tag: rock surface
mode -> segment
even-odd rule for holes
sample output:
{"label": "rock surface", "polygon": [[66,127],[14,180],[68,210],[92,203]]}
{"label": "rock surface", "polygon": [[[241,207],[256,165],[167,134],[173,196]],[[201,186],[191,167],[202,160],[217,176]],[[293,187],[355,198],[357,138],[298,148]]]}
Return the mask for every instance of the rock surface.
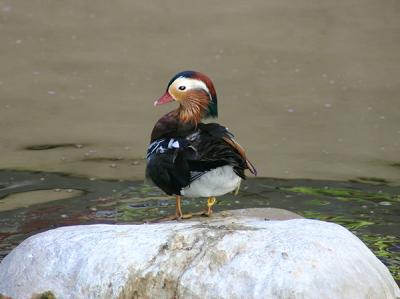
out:
{"label": "rock surface", "polygon": [[314,220],[302,219],[291,212],[275,209],[249,209],[218,213],[211,218],[186,221],[136,225],[93,225],[62,227],[30,237],[13,250],[0,264],[0,294],[14,298],[32,298],[33,294],[51,291],[58,299],[65,298],[224,298],[374,298],[400,298],[400,291],[387,269],[357,237],[339,225]]}

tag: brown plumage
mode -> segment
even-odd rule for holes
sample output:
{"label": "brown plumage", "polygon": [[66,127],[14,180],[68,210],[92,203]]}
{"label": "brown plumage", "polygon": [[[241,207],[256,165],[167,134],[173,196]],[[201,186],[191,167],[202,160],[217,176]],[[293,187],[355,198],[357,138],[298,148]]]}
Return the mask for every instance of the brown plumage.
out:
{"label": "brown plumage", "polygon": [[215,197],[239,189],[241,179],[246,179],[244,171],[248,168],[252,174],[257,175],[256,169],[248,159],[243,148],[233,139],[233,135],[224,127],[216,123],[202,123],[201,120],[208,117],[217,117],[218,113],[216,92],[212,82],[206,75],[193,71],[180,72],[172,78],[167,87],[165,94],[155,102],[155,106],[174,101],[179,102],[179,107],[163,116],[155,125],[151,135],[151,141],[148,149],[146,174],[154,183],[168,194],[176,196],[176,212],[175,219],[184,218],[189,215],[182,215],[180,200],[182,196],[197,197],[208,197],[207,209],[204,214],[209,216],[212,212],[212,207],[216,201]]}

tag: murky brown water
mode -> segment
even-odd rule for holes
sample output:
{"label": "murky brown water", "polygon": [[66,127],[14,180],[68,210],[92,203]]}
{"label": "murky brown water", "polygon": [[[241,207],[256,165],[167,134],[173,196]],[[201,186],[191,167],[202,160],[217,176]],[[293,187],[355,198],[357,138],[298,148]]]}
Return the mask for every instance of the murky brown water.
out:
{"label": "murky brown water", "polygon": [[[219,122],[229,127],[257,167],[261,177],[294,178],[301,180],[254,179],[246,182],[237,198],[228,195],[220,199],[217,209],[272,206],[286,208],[308,217],[337,222],[355,232],[389,267],[396,280],[400,282],[399,232],[400,132],[400,2],[396,0],[298,1],[289,3],[276,0],[264,1],[216,1],[206,0],[194,2],[170,1],[104,1],[0,0],[0,259],[30,234],[62,225],[99,222],[133,222],[165,215],[173,211],[173,203],[163,195],[141,184],[144,174],[144,158],[151,129],[158,118],[175,105],[154,109],[152,102],[162,94],[170,77],[178,71],[192,69],[206,73],[214,79],[219,99]],[[35,172],[5,171],[1,169],[11,169],[68,173],[74,176]],[[197,200],[185,200],[185,208],[201,209]]]}
{"label": "murky brown water", "polygon": [[[58,1],[42,0],[22,1],[0,0],[0,168],[56,171],[103,178],[142,178],[144,167],[142,159],[147,146],[149,133],[155,121],[172,106],[154,109],[152,103],[163,91],[171,76],[179,70],[194,69],[207,73],[214,79],[219,97],[220,121],[233,131],[259,169],[261,176],[299,178],[344,179],[362,177],[383,179],[396,183],[400,182],[400,4],[398,0],[379,1],[298,1],[290,3],[275,0],[267,1],[202,1],[188,3],[174,0],[146,2],[128,1]],[[28,150],[23,148],[45,144],[66,146],[44,150]]]}

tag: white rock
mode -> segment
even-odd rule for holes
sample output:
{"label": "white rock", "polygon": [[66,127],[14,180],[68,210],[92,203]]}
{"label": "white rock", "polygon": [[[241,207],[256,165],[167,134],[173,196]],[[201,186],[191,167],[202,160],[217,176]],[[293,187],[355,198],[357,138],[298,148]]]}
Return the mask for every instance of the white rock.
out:
{"label": "white rock", "polygon": [[33,294],[51,290],[58,299],[67,298],[108,298],[305,298],[309,299],[350,298],[400,298],[400,291],[387,269],[357,237],[339,225],[314,220],[296,219],[281,221],[269,221],[264,218],[283,219],[292,218],[296,214],[276,209],[251,209],[222,213],[209,219],[138,225],[91,225],[62,227],[30,237],[13,250],[0,264],[0,293],[18,299],[31,298]]}

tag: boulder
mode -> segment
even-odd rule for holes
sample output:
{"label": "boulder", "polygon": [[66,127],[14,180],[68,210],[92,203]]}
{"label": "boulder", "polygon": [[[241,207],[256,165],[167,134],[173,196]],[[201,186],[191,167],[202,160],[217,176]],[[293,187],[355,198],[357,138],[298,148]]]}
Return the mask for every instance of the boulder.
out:
{"label": "boulder", "polygon": [[400,291],[388,270],[358,238],[340,225],[315,220],[303,219],[290,212],[277,209],[248,209],[218,213],[209,218],[199,218],[179,222],[175,221],[138,225],[86,225],[63,227],[47,231],[28,238],[12,251],[0,264],[0,294],[20,299],[31,298],[38,294],[50,291],[57,299],[124,298],[303,298],[311,299],[330,298],[400,298]]}

